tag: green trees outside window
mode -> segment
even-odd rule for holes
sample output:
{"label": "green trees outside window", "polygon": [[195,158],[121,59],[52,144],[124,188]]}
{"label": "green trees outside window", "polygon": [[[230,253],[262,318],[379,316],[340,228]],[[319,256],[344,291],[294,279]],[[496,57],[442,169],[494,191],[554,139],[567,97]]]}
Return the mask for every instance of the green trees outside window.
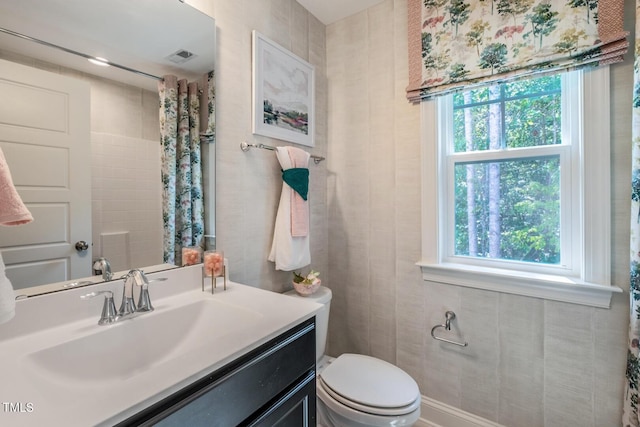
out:
{"label": "green trees outside window", "polygon": [[560,215],[561,163],[559,154],[542,154],[540,150],[531,150],[532,147],[551,146],[572,143],[562,140],[561,76],[555,75],[491,86],[453,94],[453,141],[449,151],[453,159],[454,187],[454,255],[553,264],[560,264]]}

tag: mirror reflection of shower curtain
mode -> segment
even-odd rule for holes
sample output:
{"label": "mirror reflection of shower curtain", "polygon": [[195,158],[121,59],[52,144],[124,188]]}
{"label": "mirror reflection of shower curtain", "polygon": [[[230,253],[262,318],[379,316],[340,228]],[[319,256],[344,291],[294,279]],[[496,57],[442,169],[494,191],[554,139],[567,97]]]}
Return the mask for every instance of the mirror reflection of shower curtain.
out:
{"label": "mirror reflection of shower curtain", "polygon": [[160,134],[162,147],[161,164],[161,176],[163,187],[163,221],[164,225],[163,248],[163,259],[165,263],[177,264],[175,260],[180,260],[182,247],[191,246],[204,247],[204,229],[203,187],[200,139],[200,105],[198,84],[194,82],[189,83],[185,80],[178,80],[176,76],[167,75],[158,84],[160,103]]}

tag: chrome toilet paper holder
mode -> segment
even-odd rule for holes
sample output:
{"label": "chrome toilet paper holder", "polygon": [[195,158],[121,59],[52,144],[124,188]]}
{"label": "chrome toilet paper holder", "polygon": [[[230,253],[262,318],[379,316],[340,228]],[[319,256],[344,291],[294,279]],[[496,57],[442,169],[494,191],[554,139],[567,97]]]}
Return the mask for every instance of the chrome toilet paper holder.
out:
{"label": "chrome toilet paper holder", "polygon": [[457,317],[453,311],[446,311],[445,316],[445,323],[443,324],[435,325],[431,330],[431,335],[434,339],[459,346],[464,347],[468,346],[468,342],[459,342],[440,337],[435,335],[435,331],[439,328],[443,328],[448,331],[451,330],[451,321]]}

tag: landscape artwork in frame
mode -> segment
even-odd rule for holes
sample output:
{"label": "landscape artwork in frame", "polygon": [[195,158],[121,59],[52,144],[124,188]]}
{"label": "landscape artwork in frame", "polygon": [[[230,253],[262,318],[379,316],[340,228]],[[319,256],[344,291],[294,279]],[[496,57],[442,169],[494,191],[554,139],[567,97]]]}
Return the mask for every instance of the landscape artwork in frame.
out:
{"label": "landscape artwork in frame", "polygon": [[253,133],[282,140],[313,147],[314,140],[314,67],[310,64],[257,32],[253,31]]}

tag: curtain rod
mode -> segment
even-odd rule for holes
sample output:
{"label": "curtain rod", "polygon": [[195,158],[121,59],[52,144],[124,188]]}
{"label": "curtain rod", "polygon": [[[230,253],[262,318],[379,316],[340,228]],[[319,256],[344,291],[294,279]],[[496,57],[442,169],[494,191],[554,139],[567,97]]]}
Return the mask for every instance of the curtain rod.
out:
{"label": "curtain rod", "polygon": [[10,30],[0,27],[0,32],[3,33],[30,41],[46,46],[54,48],[71,54],[89,59],[95,60],[126,71],[146,77],[162,81],[163,78],[115,63],[108,61],[104,61],[99,58],[92,56],[70,49],[42,40],[35,38]]}
{"label": "curtain rod", "polygon": [[[255,148],[264,149],[272,151],[276,151],[275,147],[260,143],[258,144],[252,143],[248,143],[243,141],[240,145],[241,151],[245,152],[249,151],[251,147]],[[310,155],[316,165],[320,163],[321,161],[325,160],[325,157],[314,155]]]}

